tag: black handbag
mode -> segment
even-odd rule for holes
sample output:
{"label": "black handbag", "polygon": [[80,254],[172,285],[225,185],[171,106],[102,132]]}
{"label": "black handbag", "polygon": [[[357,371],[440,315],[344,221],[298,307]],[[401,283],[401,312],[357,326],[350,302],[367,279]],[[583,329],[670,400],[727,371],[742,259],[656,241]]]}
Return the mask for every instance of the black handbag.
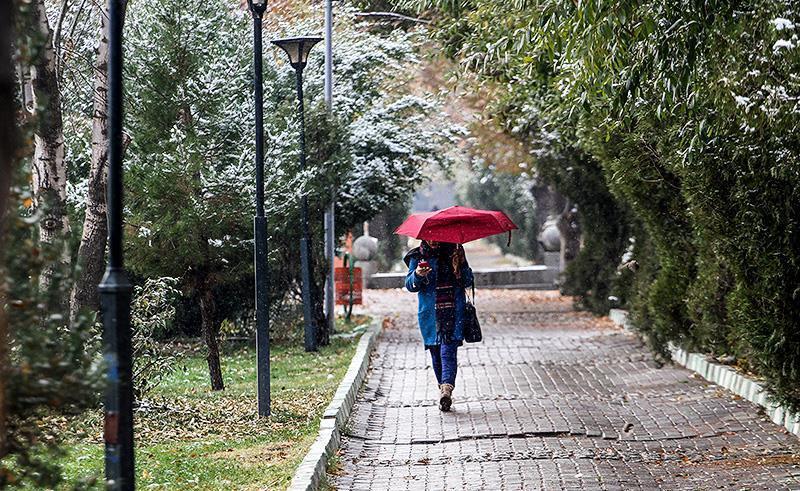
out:
{"label": "black handbag", "polygon": [[464,311],[464,323],[463,328],[464,340],[468,343],[482,342],[482,333],[475,306],[474,307],[475,291],[474,283],[472,289],[472,302],[468,298],[466,301]]}

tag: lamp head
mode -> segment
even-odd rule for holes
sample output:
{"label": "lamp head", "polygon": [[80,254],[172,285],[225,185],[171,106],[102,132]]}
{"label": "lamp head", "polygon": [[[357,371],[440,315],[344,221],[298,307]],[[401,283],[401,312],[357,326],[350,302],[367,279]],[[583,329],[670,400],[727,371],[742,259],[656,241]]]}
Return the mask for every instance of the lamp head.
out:
{"label": "lamp head", "polygon": [[271,41],[273,44],[279,47],[288,55],[291,66],[296,69],[303,69],[307,63],[309,54],[314,45],[321,41],[323,37],[303,36],[302,37],[284,38]]}
{"label": "lamp head", "polygon": [[248,6],[250,10],[254,17],[262,17],[267,8],[267,0],[248,0]]}

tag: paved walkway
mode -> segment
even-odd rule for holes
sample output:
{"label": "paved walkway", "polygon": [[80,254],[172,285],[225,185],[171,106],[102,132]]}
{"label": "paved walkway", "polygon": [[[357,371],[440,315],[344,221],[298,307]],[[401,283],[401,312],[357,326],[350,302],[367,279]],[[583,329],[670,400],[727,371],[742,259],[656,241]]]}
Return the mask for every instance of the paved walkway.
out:
{"label": "paved walkway", "polygon": [[502,249],[496,245],[488,242],[488,240],[484,239],[471,242],[464,245],[466,255],[469,260],[470,266],[474,269],[482,269],[511,268],[521,266],[528,266],[534,263],[522,258],[504,254]]}
{"label": "paved walkway", "polygon": [[434,377],[417,331],[415,317],[415,295],[399,291],[367,291],[366,301],[373,313],[389,315],[394,322],[385,331],[372,360],[372,368],[345,432],[339,472],[328,477],[336,489],[382,490],[427,489],[443,490],[580,489],[800,489],[800,441],[760,415],[757,407],[695,377],[689,371],[671,366],[659,368],[637,338],[614,327],[609,321],[572,311],[569,300],[548,292],[479,291],[478,306],[484,325],[485,342],[461,348],[453,413],[438,412]]}
{"label": "paved walkway", "polygon": [[[535,263],[532,261],[519,257],[504,254],[501,248],[485,239],[481,239],[465,244],[464,246],[470,265],[473,269],[494,269],[513,268],[523,266],[529,266]],[[400,258],[398,259],[394,270],[399,271],[406,272],[407,268]],[[407,249],[417,246],[419,242],[410,238]]]}

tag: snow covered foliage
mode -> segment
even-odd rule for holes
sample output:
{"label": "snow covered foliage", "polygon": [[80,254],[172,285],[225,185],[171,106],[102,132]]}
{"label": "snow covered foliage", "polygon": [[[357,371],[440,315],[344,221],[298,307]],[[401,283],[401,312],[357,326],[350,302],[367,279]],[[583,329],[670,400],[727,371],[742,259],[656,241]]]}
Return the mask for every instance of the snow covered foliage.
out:
{"label": "snow covered foliage", "polygon": [[[464,130],[452,124],[441,114],[439,101],[432,95],[413,90],[413,78],[421,61],[417,52],[425,38],[424,31],[405,31],[400,29],[378,33],[368,30],[356,22],[351,6],[337,6],[334,40],[334,65],[333,110],[335,124],[341,127],[338,135],[344,166],[336,169],[339,175],[329,183],[337,188],[337,230],[343,232],[361,221],[367,220],[394,203],[406,200],[417,186],[426,179],[425,170],[430,167],[449,167],[456,141]],[[321,108],[323,92],[323,51],[321,46],[312,51],[305,73],[305,89],[311,108]],[[280,36],[321,32],[321,18],[316,17],[287,25],[278,24]],[[285,97],[292,98],[294,72],[283,59],[283,53],[277,53],[279,77],[275,84],[291,92]],[[270,136],[273,144],[287,151],[294,146],[296,129],[288,124],[289,135],[282,133]],[[312,166],[326,166],[330,163],[309,161]],[[286,100],[278,102],[286,106]]]}
{"label": "snow covered foliage", "polygon": [[[125,155],[129,175],[126,182],[133,267],[140,273],[180,276],[199,257],[229,269],[232,259],[247,251],[254,205],[254,134],[252,80],[252,20],[236,1],[216,0],[193,8],[151,0],[129,3],[125,28],[126,134],[130,139]],[[304,194],[329,195],[328,187],[336,187],[340,232],[378,213],[392,203],[405,199],[424,179],[424,169],[431,165],[446,167],[450,162],[449,152],[460,130],[444,121],[435,97],[408,88],[419,61],[417,49],[425,37],[423,32],[398,30],[376,33],[357,23],[351,7],[337,4],[333,120],[326,124],[336,126],[336,153],[323,162],[310,157],[305,174],[298,171],[298,146],[294,71],[284,59],[284,53],[268,43],[269,38],[321,32],[322,18],[304,12],[287,23],[276,16],[265,34],[264,51],[266,210],[279,233],[296,218],[298,198]],[[83,211],[90,154],[91,92],[91,61],[98,40],[89,34],[99,25],[96,18],[74,8],[65,12],[68,25],[79,15],[76,29],[65,34],[64,72],[67,155],[70,162],[69,202],[78,215]],[[323,52],[321,44],[313,50],[305,74],[306,109],[310,127],[322,118],[313,115],[323,111]],[[160,253],[166,241],[172,251],[186,251],[185,260],[176,261]],[[308,137],[309,154],[313,158],[317,142]],[[189,231],[202,231],[203,238]]]}
{"label": "snow covered foliage", "polygon": [[[129,5],[126,33],[127,120],[126,183],[127,239],[130,269],[145,277],[177,276],[187,297],[212,295],[215,310],[212,329],[219,329],[218,320],[252,308],[252,219],[255,209],[254,126],[252,84],[252,19],[235,1],[213,0],[189,8],[157,0],[141,0]],[[400,31],[377,33],[359,27],[347,7],[338,7],[336,28],[334,102],[332,116],[327,115],[323,102],[323,49],[315,47],[304,73],[308,163],[304,172],[299,169],[298,123],[294,73],[283,52],[264,41],[265,209],[269,224],[270,295],[275,302],[298,291],[299,269],[300,197],[308,197],[317,288],[321,285],[324,262],[322,254],[322,210],[337,189],[337,230],[342,233],[398,201],[404,201],[424,179],[424,168],[450,165],[449,148],[461,130],[445,123],[434,97],[414,92],[408,83],[418,61],[416,49],[425,38],[420,33]],[[321,18],[301,17],[290,25],[273,24],[264,35],[277,37],[320,32]],[[221,302],[219,289],[242,292],[238,302]]]}
{"label": "snow covered foliage", "polygon": [[[415,87],[413,81],[419,62],[417,51],[425,37],[422,33],[399,30],[375,32],[368,29],[369,25],[359,24],[347,5],[337,5],[334,39],[334,77],[332,114],[327,116],[323,101],[323,50],[321,45],[313,50],[304,73],[307,117],[308,168],[302,175],[297,172],[297,131],[295,111],[294,73],[281,51],[274,49],[268,60],[277,73],[270,90],[266,112],[278,115],[269,131],[268,190],[270,221],[270,260],[277,285],[295,286],[288,291],[297,295],[299,263],[298,249],[300,216],[297,201],[302,193],[309,199],[311,239],[315,281],[312,290],[317,320],[322,318],[321,302],[325,262],[323,254],[322,217],[332,192],[336,190],[336,229],[338,237],[384,210],[406,202],[415,188],[427,179],[426,172],[431,166],[447,168],[450,164],[453,143],[462,130],[447,121],[434,97]],[[308,16],[287,24],[278,23],[271,28],[280,37],[321,32],[320,16]]]}
{"label": "snow covered foliage", "polygon": [[343,219],[354,223],[370,217],[397,202],[406,200],[417,186],[426,179],[426,170],[435,165],[446,162],[448,148],[442,143],[454,143],[455,134],[434,124],[426,124],[427,114],[435,109],[435,105],[428,100],[408,95],[384,105],[373,106],[352,123],[349,143],[352,149],[353,166],[341,186],[339,193],[341,202],[340,211]]}
{"label": "snow covered foliage", "polygon": [[[131,142],[126,154],[127,178],[128,241],[132,269],[143,275],[184,277],[197,269],[233,273],[234,268],[246,269],[250,263],[248,238],[251,234],[252,182],[253,168],[249,150],[251,138],[247,129],[251,120],[249,61],[245,48],[249,40],[243,25],[249,19],[227,2],[205,2],[190,9],[178,4],[146,0],[130,4],[126,28],[128,44],[127,129]],[[219,246],[213,248],[210,241],[218,241]]]}
{"label": "snow covered foliage", "polygon": [[[180,277],[179,289],[198,307],[200,289],[241,293],[237,302],[215,299],[216,317],[222,319],[252,308],[253,217],[255,210],[254,124],[252,18],[238,1],[214,0],[191,7],[155,0],[129,2],[125,26],[125,203],[127,265],[139,278]],[[323,17],[302,1],[291,6],[298,11],[269,13],[264,34],[263,76],[264,80],[265,204],[269,232],[270,296],[274,303],[299,292],[300,197],[308,197],[316,282],[321,284],[325,263],[322,254],[322,211],[336,189],[337,232],[341,235],[355,225],[406,199],[426,179],[425,170],[431,166],[447,168],[459,129],[446,121],[435,98],[412,83],[419,61],[418,48],[426,39],[424,31],[374,30],[359,22],[348,5],[335,5],[333,112],[328,115],[323,102],[323,44],[314,48],[304,74],[308,161],[306,171],[300,172],[295,74],[283,52],[269,43],[271,38],[321,33]],[[91,152],[92,80],[99,12],[69,7],[64,22],[76,28],[64,31],[65,135],[69,165],[68,200],[77,225],[83,212]],[[180,326],[187,333],[197,326]]]}

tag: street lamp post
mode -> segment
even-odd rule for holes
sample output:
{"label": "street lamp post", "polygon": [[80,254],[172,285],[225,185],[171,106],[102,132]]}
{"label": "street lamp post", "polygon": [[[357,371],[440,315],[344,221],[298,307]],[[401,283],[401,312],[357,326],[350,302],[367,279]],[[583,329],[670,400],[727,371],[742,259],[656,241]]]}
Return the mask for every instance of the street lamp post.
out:
{"label": "street lamp post", "polygon": [[98,288],[100,296],[103,327],[103,352],[106,365],[106,386],[104,400],[104,427],[106,488],[118,491],[129,491],[135,488],[133,412],[132,357],[132,336],[130,322],[130,306],[132,287],[123,267],[123,215],[122,120],[122,38],[123,8],[120,0],[108,0],[108,107],[107,111],[108,143],[107,213],[109,250],[107,268]]}
{"label": "street lamp post", "polygon": [[[315,44],[323,39],[319,37],[296,37],[273,40],[272,43],[284,50],[289,58],[291,66],[295,69],[298,104],[298,118],[300,126],[299,144],[300,148],[300,170],[304,172],[306,165],[305,130],[303,90],[303,71],[307,63],[309,53]],[[302,229],[302,236],[300,244],[302,285],[302,297],[304,313],[304,343],[306,351],[317,351],[317,338],[312,316],[310,246],[309,241],[308,206],[306,194],[301,197]]]}
{"label": "street lamp post", "polygon": [[254,218],[254,258],[255,280],[256,327],[258,414],[262,416],[270,416],[270,379],[269,334],[268,266],[267,255],[267,221],[264,208],[264,167],[263,144],[263,125],[262,22],[267,6],[267,0],[248,0],[248,5],[253,17],[254,27],[254,90],[255,112],[255,138],[256,148],[255,163],[256,185],[256,214]]}
{"label": "street lamp post", "polygon": [[[325,303],[329,335],[333,334],[335,327],[335,259],[336,251],[335,228],[335,208],[336,190],[332,187],[329,208],[325,214],[325,226],[326,256],[329,261],[328,268],[328,280],[325,286]],[[333,13],[332,0],[325,0],[325,19],[324,23],[325,35],[325,55],[324,88],[326,107],[330,114],[332,110],[333,72],[332,51]]]}

